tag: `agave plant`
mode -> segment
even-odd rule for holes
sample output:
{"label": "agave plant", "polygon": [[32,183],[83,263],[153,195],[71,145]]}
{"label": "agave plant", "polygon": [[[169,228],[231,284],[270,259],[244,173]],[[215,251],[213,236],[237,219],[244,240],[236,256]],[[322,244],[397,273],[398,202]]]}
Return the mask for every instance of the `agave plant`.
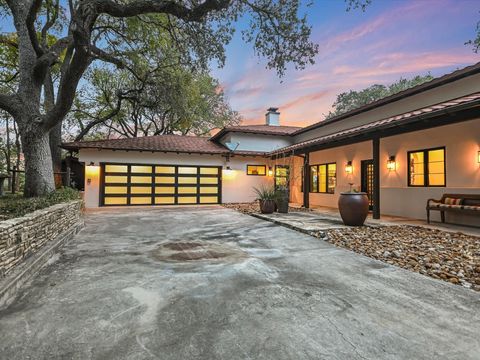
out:
{"label": "agave plant", "polygon": [[262,185],[259,187],[253,187],[253,189],[257,196],[257,200],[263,201],[270,200],[275,200],[276,198],[276,194],[275,190],[273,186]]}

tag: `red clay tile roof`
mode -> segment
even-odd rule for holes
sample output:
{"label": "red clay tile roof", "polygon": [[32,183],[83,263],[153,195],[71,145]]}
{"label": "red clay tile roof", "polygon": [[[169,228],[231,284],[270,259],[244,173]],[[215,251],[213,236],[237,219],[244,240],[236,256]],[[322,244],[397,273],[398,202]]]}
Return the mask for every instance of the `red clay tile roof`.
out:
{"label": "red clay tile roof", "polygon": [[447,110],[455,111],[455,108],[471,105],[471,106],[480,107],[480,92],[423,108],[369,123],[334,133],[298,143],[290,146],[278,149],[269,153],[269,155],[276,155],[306,148],[316,145],[324,144],[373,131],[377,131],[381,129],[390,128],[407,124],[415,120],[422,120],[425,116],[432,115],[437,112],[441,112]]}
{"label": "red clay tile roof", "polygon": [[171,135],[160,135],[158,136],[152,136],[132,138],[72,142],[62,144],[63,148],[69,150],[77,150],[81,148],[85,149],[89,148],[96,149],[121,150],[152,151],[180,152],[185,153],[191,152],[200,153],[216,153],[221,154],[230,152],[224,147],[211,141],[206,137]]}
{"label": "red clay tile roof", "polygon": [[243,125],[239,126],[225,127],[212,137],[212,140],[220,139],[223,135],[229,132],[254,133],[253,134],[269,135],[286,136],[290,135],[299,130],[303,128],[299,127],[291,126],[283,126],[261,125]]}
{"label": "red clay tile roof", "polygon": [[[63,149],[77,151],[80,149],[92,149],[115,150],[166,152],[185,153],[216,154],[226,154],[231,153],[228,149],[221,145],[212,141],[206,137],[171,135],[161,135],[157,136],[151,136],[134,138],[116,139],[88,141],[71,142],[62,144]],[[265,155],[265,152],[247,151],[235,151],[235,155],[250,156],[258,156]]]}
{"label": "red clay tile roof", "polygon": [[328,124],[346,119],[350,117],[399,100],[405,98],[412,96],[417,94],[446,84],[460,79],[480,73],[480,62],[477,63],[433,79],[432,80],[405,90],[370,103],[360,107],[326,120],[321,121],[300,129],[293,134],[294,135],[300,134],[316,128],[324,126]]}

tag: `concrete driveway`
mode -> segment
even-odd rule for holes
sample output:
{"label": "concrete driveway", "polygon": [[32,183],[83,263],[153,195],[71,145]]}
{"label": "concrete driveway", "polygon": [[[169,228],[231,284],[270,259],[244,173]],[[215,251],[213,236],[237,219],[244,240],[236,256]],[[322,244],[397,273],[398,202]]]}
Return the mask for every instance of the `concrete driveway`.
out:
{"label": "concrete driveway", "polygon": [[227,209],[211,207],[205,208],[104,210],[87,216],[85,229],[64,249],[55,263],[44,269],[14,304],[0,313],[0,359],[350,359],[480,359],[480,294],[390,266],[331,245],[318,239]]}

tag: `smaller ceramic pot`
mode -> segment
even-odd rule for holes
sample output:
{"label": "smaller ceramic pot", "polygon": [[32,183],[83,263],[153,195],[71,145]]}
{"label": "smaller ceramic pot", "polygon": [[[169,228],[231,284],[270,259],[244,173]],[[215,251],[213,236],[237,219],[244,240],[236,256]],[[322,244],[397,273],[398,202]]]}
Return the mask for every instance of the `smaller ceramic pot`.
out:
{"label": "smaller ceramic pot", "polygon": [[260,209],[261,213],[265,214],[269,214],[274,212],[275,210],[275,205],[276,205],[274,200],[260,200]]}
{"label": "smaller ceramic pot", "polygon": [[339,211],[343,221],[345,225],[352,226],[362,226],[364,223],[369,211],[369,200],[367,194],[362,192],[354,193],[356,192],[345,192],[340,195],[338,203]]}

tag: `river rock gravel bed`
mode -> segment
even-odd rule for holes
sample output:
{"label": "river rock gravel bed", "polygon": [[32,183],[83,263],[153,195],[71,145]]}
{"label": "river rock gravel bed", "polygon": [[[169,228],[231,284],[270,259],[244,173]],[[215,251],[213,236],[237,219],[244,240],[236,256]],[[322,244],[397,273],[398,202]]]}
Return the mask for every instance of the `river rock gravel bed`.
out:
{"label": "river rock gravel bed", "polygon": [[[235,210],[245,214],[260,213],[259,204],[258,202],[251,202],[249,203],[240,203],[222,204],[223,207]],[[289,212],[310,212],[313,210],[304,208],[298,207],[293,207],[289,206]]]}
{"label": "river rock gravel bed", "polygon": [[[328,231],[326,240],[337,246],[351,250],[384,262],[455,284],[480,291],[480,237],[415,226],[386,226],[382,227],[368,227],[333,229]],[[311,234],[324,239],[325,232],[318,232]]]}

